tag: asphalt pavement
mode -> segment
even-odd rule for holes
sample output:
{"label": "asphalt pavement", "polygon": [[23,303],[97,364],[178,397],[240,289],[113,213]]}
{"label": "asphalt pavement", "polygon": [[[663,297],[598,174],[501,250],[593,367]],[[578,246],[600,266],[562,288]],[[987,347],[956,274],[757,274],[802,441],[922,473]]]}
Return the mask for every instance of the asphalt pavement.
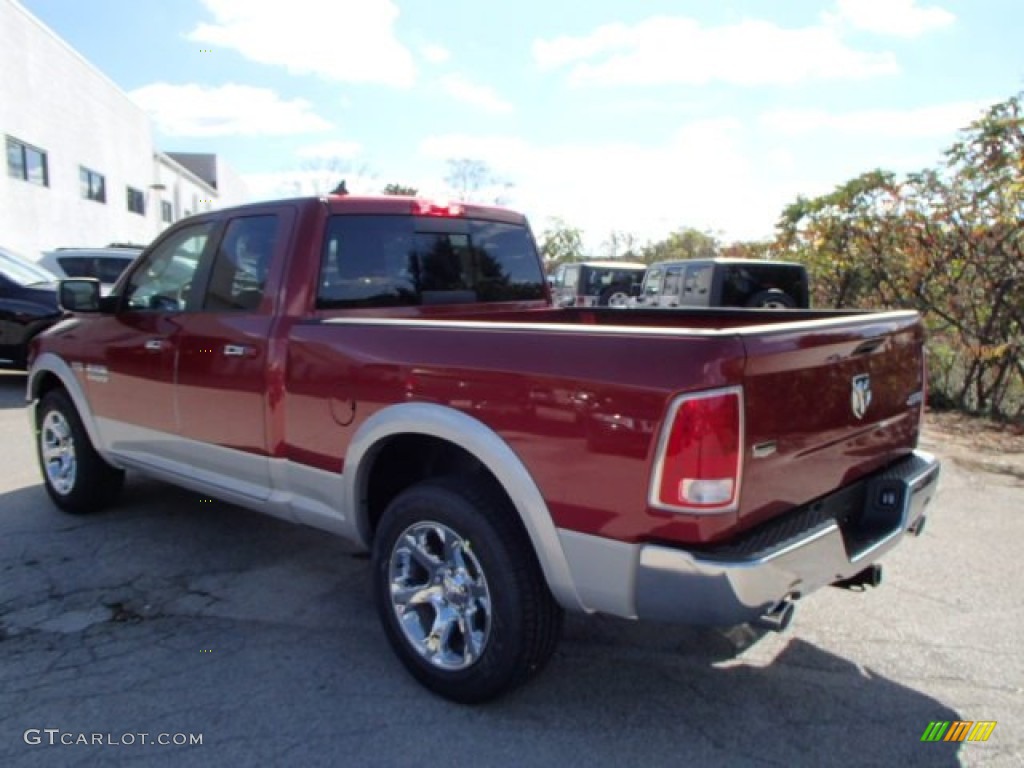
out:
{"label": "asphalt pavement", "polygon": [[[473,708],[442,701],[415,684],[391,654],[369,599],[368,562],[330,535],[261,516],[130,474],[122,503],[99,516],[73,517],[57,512],[42,489],[23,399],[24,375],[0,374],[0,766],[120,765],[477,766],[1019,766],[1024,764],[1024,567],[1024,482],[1009,476],[970,471],[948,461],[926,530],[886,558],[884,585],[862,594],[828,588],[801,602],[789,631],[761,636],[741,627],[727,632],[572,616],[550,666],[526,687],[492,704]],[[987,743],[923,743],[920,739],[932,721],[996,721]]]}

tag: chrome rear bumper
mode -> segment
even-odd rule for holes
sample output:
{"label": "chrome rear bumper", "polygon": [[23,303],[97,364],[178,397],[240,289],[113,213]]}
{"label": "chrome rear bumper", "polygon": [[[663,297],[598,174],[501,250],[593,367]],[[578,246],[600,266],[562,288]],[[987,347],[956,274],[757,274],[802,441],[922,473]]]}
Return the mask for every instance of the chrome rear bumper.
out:
{"label": "chrome rear bumper", "polygon": [[725,547],[696,553],[653,544],[639,547],[635,578],[635,615],[642,619],[725,626],[756,620],[786,601],[803,597],[817,589],[860,572],[892,548],[906,535],[919,533],[923,526],[925,512],[936,491],[940,465],[932,455],[917,451],[895,465],[839,491],[810,506],[760,528]]}

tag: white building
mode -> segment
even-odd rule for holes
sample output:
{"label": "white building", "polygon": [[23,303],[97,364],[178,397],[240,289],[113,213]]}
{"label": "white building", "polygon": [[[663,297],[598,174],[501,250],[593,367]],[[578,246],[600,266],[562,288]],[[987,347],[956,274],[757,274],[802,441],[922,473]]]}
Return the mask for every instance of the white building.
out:
{"label": "white building", "polygon": [[160,153],[154,146],[152,125],[147,115],[117,86],[15,0],[0,0],[0,138],[5,146],[5,171],[0,177],[0,245],[28,255],[62,246],[97,247],[113,242],[147,244],[172,222],[192,213],[245,202],[248,196],[241,178],[213,155]]}

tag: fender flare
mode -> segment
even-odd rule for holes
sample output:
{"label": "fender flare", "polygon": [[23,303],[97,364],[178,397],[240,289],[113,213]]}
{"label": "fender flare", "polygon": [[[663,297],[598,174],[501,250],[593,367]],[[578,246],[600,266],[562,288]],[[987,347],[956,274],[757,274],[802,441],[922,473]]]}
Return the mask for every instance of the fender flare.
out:
{"label": "fender flare", "polygon": [[77,377],[71,367],[60,357],[53,353],[44,353],[34,361],[28,373],[26,389],[26,399],[31,405],[29,413],[33,434],[35,434],[36,426],[35,416],[40,384],[44,374],[48,373],[57,377],[70,397],[92,444],[105,460],[116,466],[121,466],[110,458],[100,437],[98,426],[91,411],[87,397]]}
{"label": "fender flare", "polygon": [[368,546],[371,538],[365,498],[369,475],[376,455],[390,436],[417,434],[439,438],[458,446],[480,461],[499,482],[511,500],[528,534],[552,594],[565,609],[577,612],[585,610],[574,585],[566,556],[552,518],[542,494],[520,458],[498,434],[477,419],[447,406],[425,403],[404,403],[387,407],[374,414],[360,426],[351,440],[345,459],[345,470],[342,475],[344,508],[353,510],[357,532],[363,544]]}

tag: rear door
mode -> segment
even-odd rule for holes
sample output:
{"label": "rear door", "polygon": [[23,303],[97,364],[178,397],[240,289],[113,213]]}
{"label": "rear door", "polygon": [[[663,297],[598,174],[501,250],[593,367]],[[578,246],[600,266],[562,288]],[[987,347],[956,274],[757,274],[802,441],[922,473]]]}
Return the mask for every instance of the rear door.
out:
{"label": "rear door", "polygon": [[[249,498],[264,499],[269,496],[270,480],[266,424],[268,415],[267,363],[272,334],[275,286],[279,285],[280,266],[284,261],[295,212],[289,207],[283,206],[228,220],[209,267],[201,279],[198,311],[179,318],[180,332],[176,385],[179,433],[193,453],[194,474],[204,482],[220,486]],[[279,266],[272,279],[272,265]]]}
{"label": "rear door", "polygon": [[666,268],[663,281],[661,287],[661,293],[657,300],[657,306],[669,308],[674,308],[680,306],[680,296],[682,288],[683,271],[683,267],[679,265],[673,265]]}
{"label": "rear door", "polygon": [[691,307],[706,307],[711,306],[711,288],[714,268],[712,264],[702,263],[686,265],[681,287],[681,305]]}

